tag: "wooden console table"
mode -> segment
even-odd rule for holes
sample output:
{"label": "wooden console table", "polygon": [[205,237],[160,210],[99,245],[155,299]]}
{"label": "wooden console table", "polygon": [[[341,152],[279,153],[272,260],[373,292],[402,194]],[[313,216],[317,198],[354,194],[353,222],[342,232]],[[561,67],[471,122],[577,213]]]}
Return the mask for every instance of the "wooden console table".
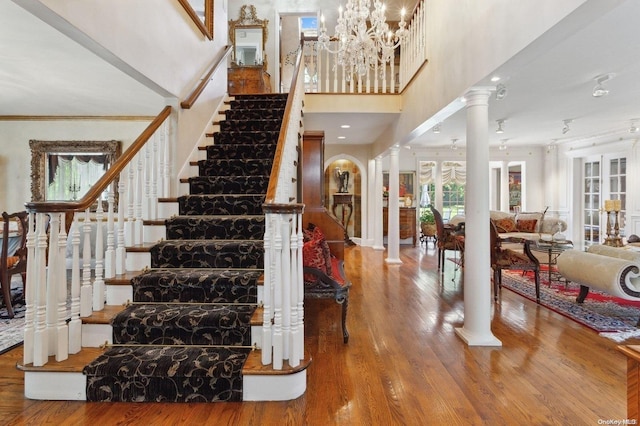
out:
{"label": "wooden console table", "polygon": [[[348,227],[353,211],[353,194],[347,193],[334,193],[333,196],[332,212],[335,217],[338,218],[344,227],[345,231],[345,242],[350,245],[354,244],[350,239],[348,235]],[[340,218],[336,213],[336,209],[339,205],[341,208],[341,213]]]}
{"label": "wooden console table", "polygon": [[[413,246],[416,246],[417,238],[416,211],[416,207],[399,207],[399,229],[400,233],[399,238],[404,239],[412,237]],[[383,206],[383,235],[388,236],[388,208]]]}

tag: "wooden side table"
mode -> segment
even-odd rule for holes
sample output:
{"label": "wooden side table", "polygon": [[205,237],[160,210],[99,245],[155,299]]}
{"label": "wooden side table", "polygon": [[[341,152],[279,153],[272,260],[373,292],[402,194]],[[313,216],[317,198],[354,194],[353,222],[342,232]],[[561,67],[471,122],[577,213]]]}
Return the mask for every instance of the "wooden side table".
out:
{"label": "wooden side table", "polygon": [[[332,212],[335,217],[339,219],[344,227],[345,231],[345,241],[347,244],[354,245],[354,244],[350,239],[348,235],[348,225],[350,222],[351,217],[353,213],[353,194],[349,193],[334,193],[333,198]],[[339,205],[341,208],[340,217],[336,214],[336,210]]]}

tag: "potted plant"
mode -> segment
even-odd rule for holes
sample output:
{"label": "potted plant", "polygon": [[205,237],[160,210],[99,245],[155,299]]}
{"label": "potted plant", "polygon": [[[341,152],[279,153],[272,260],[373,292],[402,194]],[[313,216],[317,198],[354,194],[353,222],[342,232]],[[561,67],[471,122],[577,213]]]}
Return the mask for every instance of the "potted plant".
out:
{"label": "potted plant", "polygon": [[436,223],[435,222],[435,218],[432,211],[431,211],[430,207],[421,209],[420,222],[421,230],[423,235],[427,237],[435,237],[437,233]]}

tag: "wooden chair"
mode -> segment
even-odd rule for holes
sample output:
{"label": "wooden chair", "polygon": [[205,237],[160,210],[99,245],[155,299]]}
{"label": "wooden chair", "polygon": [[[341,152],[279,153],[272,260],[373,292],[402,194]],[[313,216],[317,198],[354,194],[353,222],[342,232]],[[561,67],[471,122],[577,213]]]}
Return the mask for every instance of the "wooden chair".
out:
{"label": "wooden chair", "polygon": [[[9,318],[14,318],[10,289],[11,287],[11,279],[13,275],[17,274],[21,275],[24,290],[26,290],[26,281],[27,249],[26,245],[28,226],[28,215],[27,211],[18,212],[9,215],[6,211],[2,213],[3,221],[2,247],[0,255],[0,286],[2,290],[2,294]],[[10,226],[11,222],[17,222],[17,227],[19,242],[17,249],[13,253],[9,253]]]}
{"label": "wooden chair", "polygon": [[448,250],[459,251],[461,254],[461,264],[464,264],[464,235],[456,232],[454,228],[446,229],[444,223],[441,213],[431,205],[430,208],[432,210],[435,220],[437,233],[436,238],[436,243],[438,250],[438,270],[444,270],[445,252]]}
{"label": "wooden chair", "polygon": [[[540,304],[540,266],[539,261],[532,253],[530,247],[530,241],[520,238],[507,238],[501,239],[495,224],[490,220],[490,239],[491,267],[493,271],[494,299],[497,301],[499,291],[501,287],[502,270],[534,271],[535,282],[536,300]],[[521,245],[522,251],[502,247],[503,242]]]}

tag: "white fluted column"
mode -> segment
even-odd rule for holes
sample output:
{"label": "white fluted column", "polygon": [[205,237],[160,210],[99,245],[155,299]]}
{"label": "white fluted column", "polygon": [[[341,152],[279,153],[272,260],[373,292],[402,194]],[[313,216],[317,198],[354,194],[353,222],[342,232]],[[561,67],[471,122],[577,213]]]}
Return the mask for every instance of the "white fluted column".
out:
{"label": "white fluted column", "polygon": [[465,94],[467,115],[466,143],[467,173],[467,181],[465,189],[465,231],[464,300],[464,326],[455,330],[456,334],[470,346],[499,346],[503,344],[491,333],[491,287],[489,215],[489,166],[488,125],[488,100],[492,90],[479,88],[471,90]]}
{"label": "white fluted column", "polygon": [[383,231],[382,215],[383,209],[383,189],[382,159],[379,156],[375,158],[375,190],[374,194],[376,194],[373,198],[375,201],[375,206],[374,210],[370,216],[371,220],[375,223],[373,238],[374,238],[373,247],[374,250],[384,250]]}
{"label": "white fluted column", "polygon": [[376,208],[379,196],[372,196],[375,194],[380,194],[377,191],[375,176],[376,176],[376,168],[375,159],[370,159],[367,164],[367,201],[366,208],[367,206],[366,229],[366,235],[362,235],[361,246],[372,246],[374,242],[375,228]]}
{"label": "white fluted column", "polygon": [[402,263],[399,257],[399,168],[399,148],[395,146],[390,149],[389,189],[388,208],[387,243],[387,255],[386,262],[392,264],[397,264]]}
{"label": "white fluted column", "polygon": [[510,201],[509,178],[509,169],[507,160],[501,163],[500,182],[500,189],[501,187],[500,196],[500,211],[508,212],[510,208]]}

